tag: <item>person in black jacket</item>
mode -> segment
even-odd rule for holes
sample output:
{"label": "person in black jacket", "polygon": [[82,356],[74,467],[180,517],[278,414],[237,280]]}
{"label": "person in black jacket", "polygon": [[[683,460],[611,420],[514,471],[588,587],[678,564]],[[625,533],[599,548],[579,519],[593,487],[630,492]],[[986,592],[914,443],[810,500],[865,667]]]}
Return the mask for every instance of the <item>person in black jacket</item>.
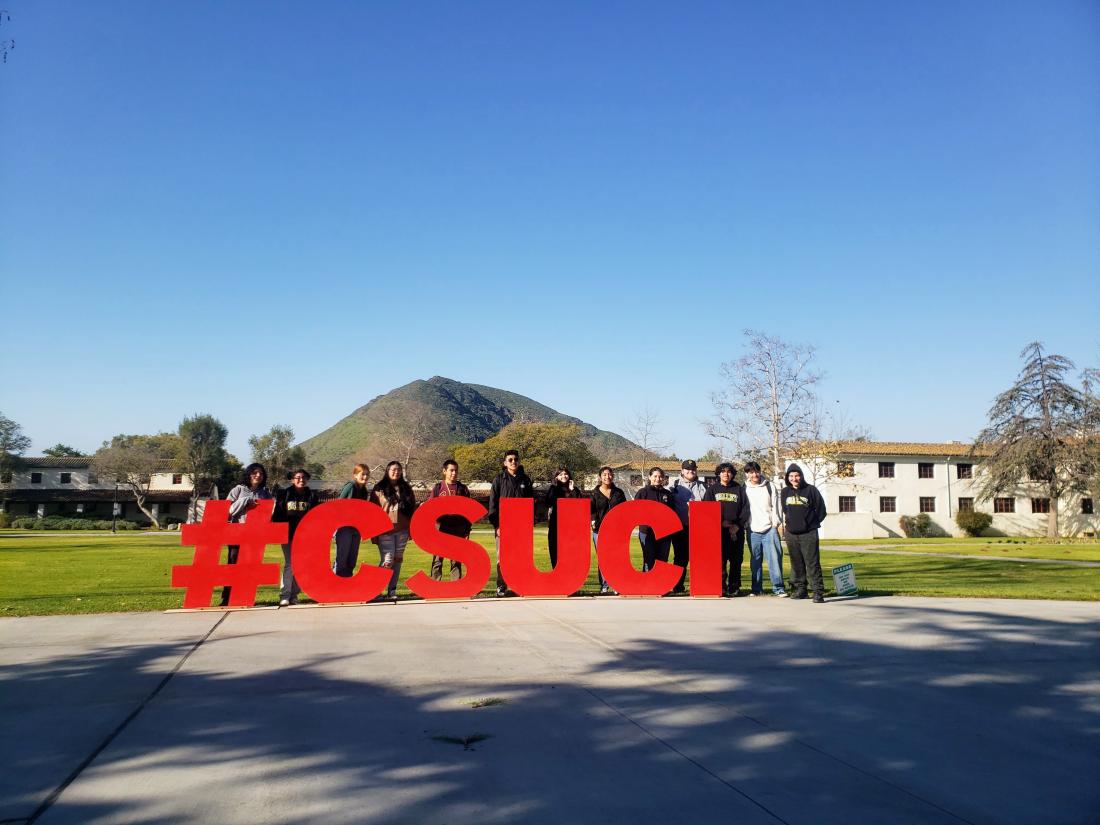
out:
{"label": "person in black jacket", "polygon": [[584,493],[575,485],[570,472],[567,468],[560,468],[555,473],[554,480],[546,494],[545,500],[547,505],[548,533],[548,549],[552,567],[556,567],[558,554],[557,537],[558,528],[557,521],[557,500],[564,498],[582,498]]}
{"label": "person in black jacket", "polygon": [[[724,462],[717,466],[718,481],[707,490],[703,501],[718,501],[721,506],[721,518],[722,580],[724,596],[735,597],[741,595],[741,573],[744,557],[744,542],[745,530],[750,518],[747,498],[742,487],[735,480],[736,471],[732,463]],[[761,595],[753,590],[752,595]]]}
{"label": "person in black jacket", "polygon": [[[643,557],[643,570],[647,571],[653,568],[655,560],[668,561],[672,539],[671,535],[658,540],[650,526],[642,525],[639,529],[639,536]],[[649,484],[635,493],[635,500],[651,500],[667,506],[675,512],[675,496],[665,487],[666,479],[664,471],[659,467],[653,467],[649,472]]]}
{"label": "person in black jacket", "polygon": [[791,565],[790,583],[794,600],[807,597],[807,573],[812,586],[814,603],[824,603],[824,583],[820,564],[818,528],[826,516],[826,507],[823,499],[816,487],[806,483],[799,465],[792,463],[787,468],[784,487],[781,492],[781,504],[784,522],[784,532]]}
{"label": "person in black jacket", "polygon": [[494,480],[491,487],[487,517],[494,529],[495,544],[497,559],[496,569],[497,575],[497,597],[507,596],[508,589],[500,569],[500,539],[499,532],[500,500],[506,498],[534,498],[534,488],[531,480],[523,470],[518,451],[510,448],[504,455],[503,469]]}
{"label": "person in black jacket", "polygon": [[[614,472],[610,466],[602,466],[599,471],[599,485],[591,492],[592,536],[594,545],[596,546],[598,533],[604,519],[612,508],[626,501],[625,493],[614,484]],[[598,554],[597,556],[597,567],[601,594],[605,595],[612,591],[598,566]]]}
{"label": "person in black jacket", "polygon": [[292,571],[291,550],[294,535],[298,525],[307,512],[318,504],[318,494],[309,487],[310,473],[303,468],[290,473],[291,487],[279,489],[276,495],[272,521],[288,523],[288,541],[281,546],[284,557],[280,596],[280,607],[296,604],[301,591]]}

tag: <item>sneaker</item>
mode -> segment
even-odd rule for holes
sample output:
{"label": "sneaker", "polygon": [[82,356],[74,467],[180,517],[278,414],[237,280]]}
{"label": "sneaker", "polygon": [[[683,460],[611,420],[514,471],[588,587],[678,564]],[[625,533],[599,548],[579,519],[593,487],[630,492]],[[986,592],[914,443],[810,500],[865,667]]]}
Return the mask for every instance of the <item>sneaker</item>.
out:
{"label": "sneaker", "polygon": [[808,597],[805,591],[796,591],[790,594],[790,598],[797,600],[804,599]]}
{"label": "sneaker", "polygon": [[281,607],[285,607],[290,605],[291,603],[289,599],[284,598],[280,600],[279,605]]}
{"label": "sneaker", "polygon": [[741,596],[742,592],[740,588],[736,588],[731,590],[729,594],[731,598],[736,598]]}
{"label": "sneaker", "polygon": [[496,589],[496,595],[498,598],[502,598],[506,596],[508,592],[506,587],[501,586]]}
{"label": "sneaker", "polygon": [[779,598],[789,598],[789,594],[784,590],[780,591],[776,591],[773,595]]}
{"label": "sneaker", "polygon": [[751,592],[747,595],[750,597],[754,597],[763,596],[762,592]]}
{"label": "sneaker", "polygon": [[825,601],[823,594],[819,592],[815,592],[812,599],[813,603],[820,604],[824,603]]}
{"label": "sneaker", "polygon": [[610,591],[609,585],[605,584],[600,587],[600,595],[608,595]]}

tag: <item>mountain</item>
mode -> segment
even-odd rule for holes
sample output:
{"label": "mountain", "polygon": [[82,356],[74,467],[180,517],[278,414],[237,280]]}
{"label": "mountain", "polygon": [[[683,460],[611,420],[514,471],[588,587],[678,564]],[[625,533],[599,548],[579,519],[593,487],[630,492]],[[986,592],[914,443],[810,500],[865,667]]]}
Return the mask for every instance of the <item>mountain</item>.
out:
{"label": "mountain", "polygon": [[605,460],[627,460],[637,446],[617,433],[601,430],[574,417],[563,414],[530,398],[505,390],[436,376],[426,380],[417,380],[375,398],[326,430],[301,443],[309,460],[344,475],[355,461],[378,459],[385,455],[403,459],[395,442],[417,438],[421,445],[416,453],[442,452],[454,443],[475,443],[485,440],[513,421],[566,422],[581,426],[585,442],[597,456]]}

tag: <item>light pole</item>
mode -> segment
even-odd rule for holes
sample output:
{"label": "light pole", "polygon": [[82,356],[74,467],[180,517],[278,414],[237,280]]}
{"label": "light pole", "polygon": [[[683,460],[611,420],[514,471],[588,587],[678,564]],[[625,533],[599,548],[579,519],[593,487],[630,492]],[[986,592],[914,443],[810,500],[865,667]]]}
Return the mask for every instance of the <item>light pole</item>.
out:
{"label": "light pole", "polygon": [[112,513],[112,533],[117,534],[117,526],[116,528],[118,509],[118,504],[117,500],[118,494],[118,483],[116,478],[114,489]]}

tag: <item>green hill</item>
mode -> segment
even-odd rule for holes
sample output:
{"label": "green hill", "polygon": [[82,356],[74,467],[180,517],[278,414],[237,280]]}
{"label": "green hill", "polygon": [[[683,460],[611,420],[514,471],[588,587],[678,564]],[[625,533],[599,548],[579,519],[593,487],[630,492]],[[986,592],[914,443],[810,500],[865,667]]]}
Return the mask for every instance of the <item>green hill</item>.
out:
{"label": "green hill", "polygon": [[405,452],[433,461],[453,444],[482,442],[513,421],[567,422],[579,425],[591,450],[604,460],[626,460],[636,446],[619,434],[601,430],[574,417],[563,414],[530,398],[498,388],[464,383],[437,376],[427,380],[417,380],[375,398],[326,430],[302,443],[309,460],[318,462],[337,475],[343,476],[356,461],[365,461],[373,465],[388,458],[404,459]]}

